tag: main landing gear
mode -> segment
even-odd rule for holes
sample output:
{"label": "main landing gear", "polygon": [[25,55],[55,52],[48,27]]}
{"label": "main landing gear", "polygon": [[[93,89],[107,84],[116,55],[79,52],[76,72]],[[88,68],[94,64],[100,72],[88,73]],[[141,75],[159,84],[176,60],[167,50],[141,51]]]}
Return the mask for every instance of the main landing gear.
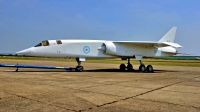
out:
{"label": "main landing gear", "polygon": [[81,66],[81,62],[79,58],[76,58],[76,60],[78,64],[78,66],[76,66],[76,71],[81,72],[84,70],[83,66]]}
{"label": "main landing gear", "polygon": [[[147,72],[145,71],[149,72],[153,72],[153,68],[152,65],[148,65],[146,68],[145,65],[141,62],[143,61],[139,60],[140,64],[139,69],[139,71],[143,72]],[[126,69],[126,67],[128,71],[130,71],[134,70],[133,67],[133,66],[130,62],[130,58],[128,58],[128,60],[127,67],[125,64],[121,64],[120,66],[120,70],[123,71],[127,70]]]}
{"label": "main landing gear", "polygon": [[153,68],[152,65],[148,65],[146,68],[145,65],[141,62],[143,61],[139,60],[140,64],[139,69],[139,71],[143,72],[147,71],[148,72],[153,72]]}
{"label": "main landing gear", "polygon": [[126,67],[128,71],[132,71],[133,70],[133,66],[130,62],[130,58],[128,58],[128,61],[127,66],[125,64],[121,64],[120,66],[120,70],[125,71],[126,69]]}
{"label": "main landing gear", "polygon": [[133,66],[130,62],[130,58],[128,58],[128,61],[127,66],[125,64],[121,64],[120,66],[120,70],[125,71],[126,69],[126,67],[128,71],[132,71],[133,70]]}

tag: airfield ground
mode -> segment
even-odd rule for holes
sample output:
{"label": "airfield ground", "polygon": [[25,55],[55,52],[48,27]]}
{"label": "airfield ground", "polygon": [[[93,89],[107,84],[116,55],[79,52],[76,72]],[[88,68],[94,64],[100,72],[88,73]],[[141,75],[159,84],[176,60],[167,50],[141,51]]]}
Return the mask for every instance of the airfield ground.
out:
{"label": "airfield ground", "polygon": [[[91,63],[84,62],[82,65],[84,66],[85,70],[84,72],[67,72],[63,70],[29,69],[19,69],[19,72],[15,72],[15,68],[0,68],[0,112],[13,111],[70,111],[82,111],[91,112],[95,111],[100,112],[106,111],[110,112],[115,111],[125,112],[134,111],[182,111],[180,112],[189,111],[200,112],[200,67],[174,66],[158,66],[160,65],[153,66],[155,70],[155,73],[142,73],[137,71],[133,72],[120,72],[118,69],[119,64]],[[38,60],[9,60],[0,59],[0,63],[14,64],[18,63],[44,65],[51,65],[64,66],[69,65],[75,67],[77,62],[46,61]],[[133,66],[137,69],[138,65]]]}

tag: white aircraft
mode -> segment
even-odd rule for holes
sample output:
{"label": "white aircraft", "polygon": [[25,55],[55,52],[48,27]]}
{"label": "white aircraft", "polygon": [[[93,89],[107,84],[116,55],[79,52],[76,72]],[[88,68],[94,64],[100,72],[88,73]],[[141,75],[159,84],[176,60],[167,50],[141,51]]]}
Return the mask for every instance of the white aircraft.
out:
{"label": "white aircraft", "polygon": [[170,56],[175,55],[179,52],[175,49],[181,47],[183,47],[178,44],[174,42],[175,35],[176,33],[177,27],[172,27],[158,42],[148,41],[120,41],[98,40],[46,40],[41,42],[35,46],[18,52],[16,53],[28,56],[36,56],[57,57],[75,57],[78,64],[79,65],[75,68],[81,70],[79,71],[83,71],[83,66],[81,66],[81,62],[86,60],[84,59],[87,58],[98,58],[96,57],[103,58],[111,58],[115,57],[124,59],[128,59],[127,67],[124,63],[119,66],[120,70],[133,70],[133,66],[130,62],[130,58],[136,58],[137,61],[138,59],[140,63],[139,70],[142,72],[153,72],[153,67],[149,64],[146,68],[142,61],[141,61],[143,57],[153,57]]}

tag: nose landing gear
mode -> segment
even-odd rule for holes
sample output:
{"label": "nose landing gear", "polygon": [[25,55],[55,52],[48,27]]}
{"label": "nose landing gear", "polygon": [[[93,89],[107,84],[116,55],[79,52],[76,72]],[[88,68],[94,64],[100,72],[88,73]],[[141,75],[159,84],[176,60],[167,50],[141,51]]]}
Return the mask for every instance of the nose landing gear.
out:
{"label": "nose landing gear", "polygon": [[78,64],[76,67],[76,71],[81,72],[84,70],[83,66],[81,66],[81,62],[80,58],[76,58],[76,60]]}

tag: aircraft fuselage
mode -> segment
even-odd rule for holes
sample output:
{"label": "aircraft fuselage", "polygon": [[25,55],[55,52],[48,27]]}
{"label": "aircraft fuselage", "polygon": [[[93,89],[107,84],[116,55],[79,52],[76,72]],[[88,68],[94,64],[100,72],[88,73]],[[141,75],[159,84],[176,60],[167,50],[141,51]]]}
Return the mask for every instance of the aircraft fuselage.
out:
{"label": "aircraft fuselage", "polygon": [[149,44],[145,45],[126,43],[115,43],[114,41],[98,40],[59,40],[61,43],[56,42],[59,41],[57,40],[47,40],[45,41],[49,43],[47,45],[43,45],[43,42],[41,42],[41,46],[37,46],[26,49],[19,52],[17,53],[19,53],[30,56],[37,56],[56,57],[86,57],[84,58],[93,57],[99,57],[103,58],[114,57],[133,57],[137,55],[148,57],[170,56],[176,54],[176,49],[170,46],[164,47],[160,47],[158,48],[154,46]]}

